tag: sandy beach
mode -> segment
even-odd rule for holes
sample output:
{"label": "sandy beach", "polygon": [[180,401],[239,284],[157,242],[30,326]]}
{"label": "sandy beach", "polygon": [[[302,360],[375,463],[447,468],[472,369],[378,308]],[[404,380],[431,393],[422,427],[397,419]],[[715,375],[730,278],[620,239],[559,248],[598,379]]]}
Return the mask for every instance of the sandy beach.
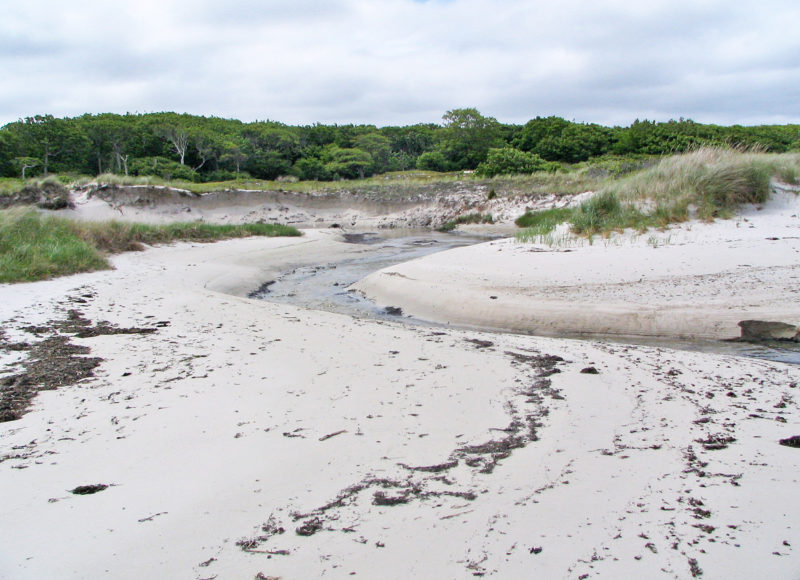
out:
{"label": "sandy beach", "polygon": [[[800,573],[800,450],[778,442],[800,435],[800,367],[746,358],[613,343],[366,320],[245,298],[249,292],[286,269],[360,251],[334,230],[307,230],[302,238],[247,239],[154,248],[113,258],[115,269],[37,283],[0,286],[3,384],[45,376],[63,385],[39,392],[20,419],[0,423],[0,578],[35,578],[525,578],[797,578]],[[356,287],[381,303],[430,320],[548,334],[596,333],[725,338],[739,336],[738,321],[753,318],[800,324],[797,290],[800,225],[794,194],[781,194],[767,208],[749,210],[737,219],[581,245],[539,246],[500,240],[441,253],[380,271]],[[37,356],[36,344],[60,337],[65,373],[26,365]]]}

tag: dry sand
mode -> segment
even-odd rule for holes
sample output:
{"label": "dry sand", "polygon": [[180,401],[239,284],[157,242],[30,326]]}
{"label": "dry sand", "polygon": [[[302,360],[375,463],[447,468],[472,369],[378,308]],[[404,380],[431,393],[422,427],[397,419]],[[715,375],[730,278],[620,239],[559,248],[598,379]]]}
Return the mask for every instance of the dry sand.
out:
{"label": "dry sand", "polygon": [[789,192],[779,192],[764,206],[746,208],[738,218],[708,224],[694,221],[659,232],[614,234],[609,238],[595,237],[592,243],[566,234],[556,234],[554,244],[521,244],[510,238],[438,254],[387,268],[361,281],[354,287],[380,304],[400,306],[407,314],[444,323],[506,329],[543,335],[616,335],[716,339],[738,338],[740,321],[756,319],[800,325],[800,300],[796,294],[800,283],[800,196]]}
{"label": "dry sand", "polygon": [[[366,320],[246,299],[242,296],[288,264],[316,260],[354,248],[337,242],[335,231],[313,231],[298,239],[243,239],[208,245],[183,244],[115,257],[115,270],[32,284],[0,286],[0,314],[7,343],[42,340],[75,309],[100,336],[68,339],[103,360],[85,380],[39,394],[23,418],[0,424],[0,578],[288,578],[646,578],[650,577],[797,578],[800,567],[800,450],[778,442],[800,433],[799,367],[735,357],[583,341],[422,327]],[[549,275],[572,302],[575,273],[641,271],[657,267],[698,230],[692,227],[655,249],[644,242],[617,271],[603,244],[568,252],[539,252],[505,241],[450,252],[398,268],[398,273],[430,276],[431,263],[441,276],[427,284],[424,296],[439,305],[463,303],[476,312],[529,284],[529,259],[545,259]],[[776,254],[760,251],[736,260],[714,243],[715,275],[729,273],[727,264],[740,261],[768,272],[790,268],[798,256],[788,231],[774,231]],[[20,373],[25,351],[6,349],[2,359],[6,373]],[[422,303],[408,286],[390,300],[412,310]],[[475,261],[486,280],[452,273],[451,267]],[[151,328],[150,334],[115,334],[102,320],[121,328]],[[78,485],[109,485],[90,496],[71,493]],[[723,286],[720,300],[739,296]],[[603,288],[625,286],[611,276]],[[705,256],[703,237],[692,246]],[[783,301],[796,307],[796,293]],[[446,289],[429,289],[441,280]]]}

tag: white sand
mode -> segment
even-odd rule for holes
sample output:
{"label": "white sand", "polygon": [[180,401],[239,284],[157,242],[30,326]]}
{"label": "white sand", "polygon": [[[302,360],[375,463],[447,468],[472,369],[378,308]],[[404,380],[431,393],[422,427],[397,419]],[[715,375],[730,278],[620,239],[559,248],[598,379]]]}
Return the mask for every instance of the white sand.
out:
{"label": "white sand", "polygon": [[800,196],[783,192],[761,208],[750,207],[739,218],[706,224],[695,221],[662,232],[652,231],[639,235],[615,235],[608,239],[595,237],[593,244],[567,237],[554,246],[524,244],[508,239],[434,255],[385,269],[367,278],[354,286],[381,305],[401,306],[406,314],[445,323],[507,329],[544,335],[615,334],[641,336],[724,339],[739,337],[738,321],[754,319],[800,324]]}
{"label": "white sand", "polygon": [[[703,570],[705,578],[794,578],[800,568],[800,495],[800,450],[779,445],[777,440],[799,434],[797,367],[732,357],[580,341],[424,328],[363,320],[238,298],[290,262],[315,261],[345,249],[327,232],[312,232],[300,239],[245,239],[209,245],[180,245],[116,257],[116,270],[33,284],[0,286],[0,319],[10,340],[32,339],[21,327],[65,316],[66,309],[79,307],[89,319],[127,326],[171,322],[153,334],[73,339],[104,359],[91,380],[38,395],[30,412],[19,420],[0,424],[0,578],[252,578],[257,574],[286,578],[470,578],[480,574],[500,578],[606,578],[691,577],[690,561]],[[565,265],[549,278],[570,289],[569,273],[598,267],[605,248],[600,245],[573,253],[533,253],[508,241],[429,258],[449,281],[448,265],[492,256],[487,278],[499,277],[498,304],[529,256],[554,261],[584,256],[584,266]],[[520,445],[485,473],[492,456],[464,448],[517,436]],[[235,542],[260,536],[269,519],[286,531],[256,544],[260,553],[245,553]],[[518,356],[538,353],[564,357],[550,377]],[[307,538],[294,531],[339,496],[340,504],[318,514],[324,529]],[[478,291],[468,283],[449,291],[450,302],[470,301],[492,283]],[[672,245],[641,249],[655,268],[674,250]],[[706,450],[699,440],[718,435],[735,438],[725,450]],[[70,488],[95,482],[113,485],[95,495],[71,495]],[[398,498],[406,490],[408,504],[374,505],[376,491]],[[760,252],[747,262],[776,268],[791,265]],[[443,471],[412,471],[403,466],[432,466],[453,460],[459,464]],[[85,306],[69,299],[93,292]],[[374,480],[394,481],[407,487],[383,487]],[[600,371],[595,375],[579,372],[590,365]],[[292,512],[309,514],[294,522]]]}

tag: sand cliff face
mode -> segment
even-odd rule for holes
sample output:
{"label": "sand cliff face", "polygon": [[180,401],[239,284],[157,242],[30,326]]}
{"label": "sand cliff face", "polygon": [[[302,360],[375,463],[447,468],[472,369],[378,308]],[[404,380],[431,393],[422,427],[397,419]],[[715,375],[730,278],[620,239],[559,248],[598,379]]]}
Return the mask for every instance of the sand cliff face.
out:
{"label": "sand cliff face", "polygon": [[353,192],[346,190],[320,193],[307,193],[277,190],[269,191],[229,190],[197,195],[185,190],[150,186],[91,186],[71,193],[75,209],[60,213],[82,219],[116,219],[151,222],[180,221],[206,221],[214,223],[237,223],[263,221],[306,227],[327,227],[335,224],[346,228],[400,228],[437,227],[466,213],[490,213],[498,223],[510,223],[530,208],[567,204],[571,197],[521,195],[496,197],[490,200],[485,186],[463,182],[455,182],[405,190],[402,186]]}

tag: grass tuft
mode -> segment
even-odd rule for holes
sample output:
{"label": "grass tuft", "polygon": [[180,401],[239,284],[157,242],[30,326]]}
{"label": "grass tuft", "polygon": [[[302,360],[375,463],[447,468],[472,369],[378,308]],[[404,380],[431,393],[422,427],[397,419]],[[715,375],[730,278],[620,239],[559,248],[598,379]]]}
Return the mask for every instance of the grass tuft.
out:
{"label": "grass tuft", "polygon": [[447,221],[436,230],[442,232],[453,231],[458,225],[467,224],[494,224],[494,219],[492,214],[471,213],[459,216],[453,220]]}
{"label": "grass tuft", "polygon": [[550,208],[545,210],[532,212],[530,210],[515,220],[515,224],[519,227],[527,229],[530,236],[542,236],[548,234],[554,230],[559,224],[570,221],[575,211],[574,208],[565,207],[561,208]]}

